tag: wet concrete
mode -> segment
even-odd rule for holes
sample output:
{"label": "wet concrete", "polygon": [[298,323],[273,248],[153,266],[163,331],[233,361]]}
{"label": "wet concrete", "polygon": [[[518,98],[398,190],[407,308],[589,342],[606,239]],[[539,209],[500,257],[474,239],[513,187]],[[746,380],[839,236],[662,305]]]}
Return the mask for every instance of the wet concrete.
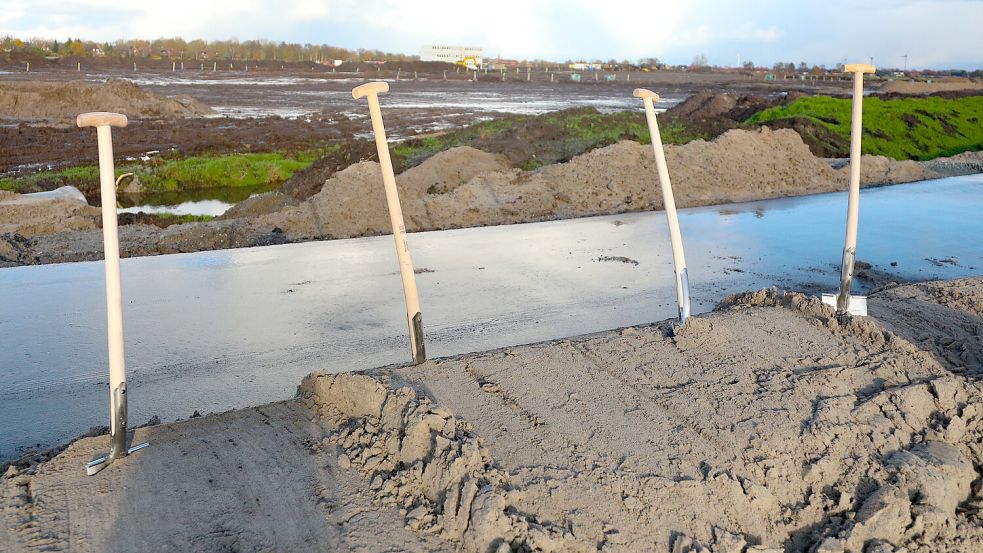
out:
{"label": "wet concrete", "polygon": [[[138,425],[156,414],[166,421],[200,412],[221,411],[290,397],[301,377],[311,371],[362,369],[409,360],[401,287],[390,236],[122,260],[130,422]],[[411,234],[429,355],[442,356],[575,335],[669,318],[676,314],[671,256],[663,212],[652,212],[539,223]],[[0,269],[0,458],[12,457],[23,447],[54,445],[108,420],[104,290],[101,262]],[[840,193],[682,210],[681,216],[695,311],[707,311],[726,294],[773,285],[816,292],[836,289],[846,207],[846,194]],[[882,279],[927,280],[983,274],[983,175],[865,190],[862,194],[858,257],[870,263]]]}

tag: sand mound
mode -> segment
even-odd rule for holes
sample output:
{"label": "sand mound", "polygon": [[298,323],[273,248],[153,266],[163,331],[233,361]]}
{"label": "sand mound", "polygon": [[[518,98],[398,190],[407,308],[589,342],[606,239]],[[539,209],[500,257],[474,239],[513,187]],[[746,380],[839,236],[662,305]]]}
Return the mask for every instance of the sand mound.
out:
{"label": "sand mound", "polygon": [[[413,231],[523,222],[662,208],[662,201],[651,147],[626,140],[576,157],[569,162],[527,172],[509,168],[506,158],[465,147],[445,151],[397,177],[407,229]],[[763,128],[755,131],[731,130],[711,142],[700,141],[666,148],[678,206],[685,207],[840,190],[846,185],[845,173],[832,170],[828,164],[813,156],[794,131]],[[261,217],[262,222],[282,229],[290,239],[341,237],[388,233],[389,225],[377,162],[361,162],[340,172],[326,182],[321,192],[303,204]],[[889,160],[876,173],[880,183],[886,173],[899,180]],[[917,164],[908,173],[917,173]]]}
{"label": "sand mound", "polygon": [[91,84],[78,81],[64,83],[48,82],[16,82],[0,83],[0,118],[58,121],[62,122],[73,121],[79,113],[95,111],[107,111],[123,113],[132,118],[149,117],[179,118],[192,117],[213,113],[211,109],[198,101],[185,96],[168,98],[145,91],[129,81],[120,79],[109,79],[105,84]]}
{"label": "sand mound", "polygon": [[[894,184],[939,178],[940,174],[914,161],[907,160],[901,161],[884,156],[863,155],[861,162],[861,184],[866,185],[873,185]],[[843,183],[847,183],[849,176],[849,168],[845,167],[840,170],[842,174],[841,178]]]}
{"label": "sand mound", "polygon": [[245,217],[250,217],[278,211],[286,207],[297,205],[299,202],[290,196],[279,192],[269,192],[262,194],[258,194],[240,202],[232,206],[218,218],[221,219],[231,219]]}
{"label": "sand mound", "polygon": [[702,91],[688,98],[669,110],[672,114],[684,118],[708,118],[724,116],[737,106],[738,97],[732,94],[722,93],[717,93],[710,91]]}
{"label": "sand mound", "polygon": [[[297,207],[291,207],[259,218],[263,223],[281,228],[290,238],[347,237],[388,232],[390,227],[379,163],[364,161],[351,166],[339,172],[325,183],[320,192]],[[409,230],[418,230],[451,226],[463,226],[472,220],[464,209],[437,211],[437,206],[420,199],[437,198],[454,192],[479,175],[508,170],[510,166],[505,157],[466,147],[460,147],[442,152],[397,177],[397,185],[402,203],[404,219]],[[436,221],[442,221],[445,225],[437,226]]]}
{"label": "sand mound", "polygon": [[938,158],[920,163],[925,167],[937,173],[947,176],[955,176],[978,173],[983,173],[983,151],[978,151],[974,152],[964,152],[950,157]]}
{"label": "sand mound", "polygon": [[899,81],[891,81],[883,85],[879,90],[882,93],[919,94],[930,94],[940,92],[971,90],[983,90],[983,82],[965,79],[951,81],[933,82]]}
{"label": "sand mound", "polygon": [[[25,238],[71,230],[84,230],[101,228],[101,209],[89,206],[83,198],[79,199],[73,195],[58,193],[70,189],[80,196],[76,189],[68,187],[47,193],[21,195],[10,193],[0,196],[0,234],[15,234]],[[0,249],[0,258],[4,257],[3,249]]]}
{"label": "sand mound", "polygon": [[691,122],[720,120],[725,119],[735,124],[743,121],[755,113],[773,106],[777,101],[766,97],[741,95],[705,90],[692,95],[681,103],[669,109],[664,116],[670,119],[683,119]]}

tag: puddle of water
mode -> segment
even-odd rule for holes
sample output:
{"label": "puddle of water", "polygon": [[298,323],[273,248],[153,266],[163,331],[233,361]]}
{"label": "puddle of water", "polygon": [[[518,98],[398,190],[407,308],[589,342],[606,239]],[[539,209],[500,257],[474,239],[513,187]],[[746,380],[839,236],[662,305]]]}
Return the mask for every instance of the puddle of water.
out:
{"label": "puddle of water", "polygon": [[[301,377],[314,370],[356,370],[409,360],[401,285],[390,236],[128,259],[122,261],[130,420],[137,425],[158,414],[166,422],[192,413],[227,410],[291,397]],[[647,212],[552,222],[419,233],[410,236],[416,267],[431,270],[418,276],[429,355],[444,356],[580,334],[668,318],[676,315],[671,255],[663,212]],[[106,421],[107,385],[103,267],[99,262],[0,269],[0,458],[11,457],[19,447],[59,443]],[[695,313],[706,311],[727,294],[774,285],[833,292],[837,285],[846,206],[845,193],[682,210],[680,216],[690,274]],[[983,175],[863,190],[858,257],[902,279],[940,279],[983,274]]]}
{"label": "puddle of water", "polygon": [[117,209],[118,213],[137,213],[141,212],[151,214],[160,214],[164,213],[178,215],[200,215],[217,216],[221,215],[233,205],[233,204],[217,200],[204,200],[200,201],[188,201],[173,205],[140,205]]}
{"label": "puddle of water", "polygon": [[118,199],[119,206],[118,213],[136,213],[142,211],[146,213],[172,213],[180,215],[207,215],[218,216],[225,212],[229,207],[254,195],[275,190],[280,185],[261,185],[259,186],[219,188],[174,192],[167,192],[151,194],[127,195],[121,195]]}

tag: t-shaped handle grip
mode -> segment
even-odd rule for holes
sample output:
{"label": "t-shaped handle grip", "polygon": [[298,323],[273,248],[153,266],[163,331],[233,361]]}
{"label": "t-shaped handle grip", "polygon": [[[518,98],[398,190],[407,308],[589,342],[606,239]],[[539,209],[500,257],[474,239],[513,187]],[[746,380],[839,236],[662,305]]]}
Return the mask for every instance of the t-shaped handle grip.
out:
{"label": "t-shaped handle grip", "polygon": [[653,102],[659,102],[659,95],[647,89],[642,88],[638,88],[633,91],[633,96],[639,98],[645,99],[646,98],[651,98]]}
{"label": "t-shaped handle grip", "polygon": [[876,72],[875,66],[868,64],[846,64],[844,67],[844,72],[851,73],[872,74]]}
{"label": "t-shaped handle grip", "polygon": [[92,112],[81,114],[77,116],[77,127],[100,127],[105,126],[126,127],[128,123],[127,117],[122,114],[107,112]]}
{"label": "t-shaped handle grip", "polygon": [[389,91],[389,86],[387,82],[381,81],[377,81],[364,84],[354,88],[352,91],[352,95],[355,100],[370,95],[376,95],[379,93],[384,93]]}

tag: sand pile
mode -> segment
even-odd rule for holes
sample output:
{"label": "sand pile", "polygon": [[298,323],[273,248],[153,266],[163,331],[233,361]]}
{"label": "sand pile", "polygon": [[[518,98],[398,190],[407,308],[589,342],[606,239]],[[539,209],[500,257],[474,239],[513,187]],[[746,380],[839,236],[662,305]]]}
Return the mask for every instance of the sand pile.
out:
{"label": "sand pile", "polygon": [[[818,299],[766,290],[735,297],[681,328],[670,322],[343,376],[311,375],[300,387],[297,400],[140,430],[137,439],[149,439],[152,447],[88,479],[80,468],[87,456],[105,447],[106,437],[82,439],[51,461],[24,472],[10,471],[0,482],[0,540],[11,551],[187,550],[342,549],[365,551],[541,551],[879,552],[979,551],[983,544],[983,493],[977,468],[983,460],[983,392],[977,379],[954,374],[928,353],[866,319],[839,320]],[[940,306],[978,308],[979,280],[935,285]],[[942,318],[932,334],[945,337],[957,321]]]}
{"label": "sand pile", "polygon": [[879,90],[882,93],[919,94],[929,94],[941,92],[972,90],[983,90],[983,82],[967,79],[951,79],[953,80],[930,82],[903,81],[898,80],[885,83]]}
{"label": "sand pile", "polygon": [[[380,208],[386,205],[379,163],[366,161],[355,164],[341,171],[325,183],[320,192],[296,207],[290,207],[259,218],[262,223],[280,228],[292,239],[331,237],[336,238],[385,233],[391,230],[388,211]],[[480,224],[468,211],[469,207],[457,205],[452,209],[441,203],[426,200],[450,194],[472,182],[476,177],[510,170],[506,157],[466,147],[459,147],[439,153],[421,164],[399,175],[397,181],[404,218],[408,230],[416,230]]]}
{"label": "sand pile", "polygon": [[[909,160],[901,161],[884,156],[863,155],[861,163],[861,183],[868,185],[896,184],[938,178],[943,176],[917,162]],[[849,166],[841,169],[843,184],[847,183],[849,175]]]}
{"label": "sand pile", "polygon": [[950,157],[938,158],[920,163],[925,167],[937,173],[947,176],[956,176],[977,173],[983,173],[983,151],[978,151],[974,152],[964,152]]}
{"label": "sand pile", "polygon": [[[67,231],[89,230],[101,228],[101,210],[88,205],[75,188],[64,187],[55,191],[46,193],[21,195],[7,192],[0,193],[0,235],[15,234],[25,238]],[[4,242],[0,241],[0,257],[4,257]],[[62,193],[70,189],[78,194],[74,195]]]}
{"label": "sand pile", "polygon": [[816,299],[765,292],[734,298],[726,307],[666,336],[670,328],[628,329],[584,339],[528,347],[372,374],[423,391],[473,425],[495,459],[511,474],[517,510],[572,527],[576,537],[620,551],[678,550],[744,551],[746,546],[796,551],[861,551],[883,542],[885,552],[902,545],[914,552],[983,545],[983,529],[964,501],[981,501],[970,484],[979,477],[972,465],[982,458],[977,441],[983,433],[983,415],[975,406],[982,398],[977,384],[951,375],[931,356],[862,319],[840,324]]}
{"label": "sand pile", "polygon": [[177,118],[196,117],[213,113],[209,107],[187,96],[165,97],[145,91],[129,81],[120,79],[110,79],[103,84],[91,84],[79,81],[65,82],[14,82],[0,83],[0,118],[72,122],[79,113],[95,111],[108,111],[126,114],[129,118],[152,117]]}
{"label": "sand pile", "polygon": [[[651,147],[626,140],[576,157],[569,162],[527,172],[509,168],[507,158],[467,147],[448,149],[397,177],[407,229],[413,231],[512,223],[656,209],[663,206]],[[847,170],[837,171],[811,153],[794,130],[773,131],[764,127],[756,131],[731,130],[711,142],[697,141],[681,146],[670,146],[666,149],[678,207],[708,205],[839,190],[846,186]],[[362,162],[340,172],[326,182],[322,191],[302,204],[260,217],[261,222],[280,228],[291,240],[327,237],[345,237],[385,233],[389,230],[388,213],[378,207],[385,204],[378,163]],[[864,183],[883,184],[930,178],[936,175],[913,163],[873,157],[865,160]]]}
{"label": "sand pile", "polygon": [[779,101],[761,96],[738,95],[730,93],[722,93],[709,90],[704,90],[691,96],[679,104],[669,109],[663,117],[667,119],[681,119],[691,123],[705,122],[711,124],[718,122],[724,122],[726,126],[735,126],[755,113],[773,106]]}

